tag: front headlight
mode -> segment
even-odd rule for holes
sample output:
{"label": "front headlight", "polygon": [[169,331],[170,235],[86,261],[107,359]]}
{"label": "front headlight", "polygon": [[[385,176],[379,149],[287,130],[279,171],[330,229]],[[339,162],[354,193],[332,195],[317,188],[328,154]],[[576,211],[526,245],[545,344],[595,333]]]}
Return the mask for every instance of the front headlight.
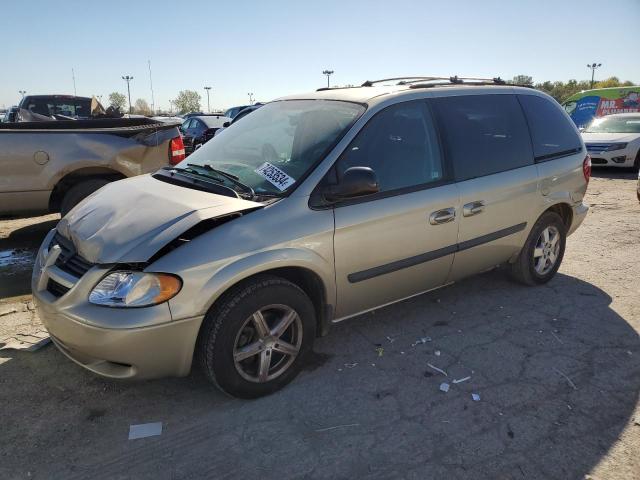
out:
{"label": "front headlight", "polygon": [[625,149],[627,147],[627,143],[612,143],[607,147],[607,151],[613,151]]}
{"label": "front headlight", "polygon": [[112,307],[141,307],[155,305],[167,301],[178,293],[182,286],[182,281],[176,276],[163,273],[148,273],[132,271],[116,271],[107,275],[94,287],[89,296],[89,301],[93,304]]}

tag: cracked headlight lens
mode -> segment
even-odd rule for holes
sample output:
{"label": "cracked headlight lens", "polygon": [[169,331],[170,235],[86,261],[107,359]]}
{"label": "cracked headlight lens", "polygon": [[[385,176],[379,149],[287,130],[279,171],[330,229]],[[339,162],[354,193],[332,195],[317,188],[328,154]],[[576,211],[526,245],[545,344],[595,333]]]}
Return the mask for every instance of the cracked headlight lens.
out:
{"label": "cracked headlight lens", "polygon": [[178,276],[162,273],[149,273],[133,271],[116,271],[107,275],[94,287],[89,296],[89,301],[93,304],[112,307],[141,307],[155,305],[166,301],[175,296],[181,290],[182,282]]}

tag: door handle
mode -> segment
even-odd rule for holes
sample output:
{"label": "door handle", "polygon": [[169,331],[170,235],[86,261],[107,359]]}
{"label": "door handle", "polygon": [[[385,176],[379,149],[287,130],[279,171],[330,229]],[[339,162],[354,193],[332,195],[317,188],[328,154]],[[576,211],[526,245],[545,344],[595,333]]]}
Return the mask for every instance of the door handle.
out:
{"label": "door handle", "polygon": [[484,211],[485,203],[484,201],[475,201],[465,204],[463,207],[463,216],[466,217],[472,216],[480,213]]}
{"label": "door handle", "polygon": [[430,224],[434,225],[438,225],[447,223],[453,221],[455,218],[455,208],[445,208],[447,209],[442,209],[434,212],[429,216],[429,220]]}

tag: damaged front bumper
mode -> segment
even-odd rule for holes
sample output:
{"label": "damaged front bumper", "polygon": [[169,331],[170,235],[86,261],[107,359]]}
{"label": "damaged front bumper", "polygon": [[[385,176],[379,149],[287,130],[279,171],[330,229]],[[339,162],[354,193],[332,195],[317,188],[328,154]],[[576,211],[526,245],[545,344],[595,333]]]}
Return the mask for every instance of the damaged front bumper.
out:
{"label": "damaged front bumper", "polygon": [[56,257],[60,254],[58,246],[52,243],[55,230],[47,236],[36,258],[32,280],[32,288],[35,304],[42,322],[49,332],[54,343],[67,357],[90,371],[106,377],[123,379],[128,378],[142,379],[169,376],[183,376],[189,373],[198,332],[203,319],[201,316],[174,321],[167,303],[142,308],[111,308],[94,305],[88,302],[89,292],[110,269],[95,264],[79,278],[56,266]]}

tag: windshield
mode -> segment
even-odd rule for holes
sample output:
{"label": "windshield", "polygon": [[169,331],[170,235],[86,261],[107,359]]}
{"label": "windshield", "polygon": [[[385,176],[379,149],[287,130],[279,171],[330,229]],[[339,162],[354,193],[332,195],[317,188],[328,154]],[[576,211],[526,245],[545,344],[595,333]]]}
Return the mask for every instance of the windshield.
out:
{"label": "windshield", "polygon": [[362,106],[351,102],[316,100],[276,101],[261,107],[244,119],[221,132],[182,162],[178,167],[198,166],[208,166],[235,176],[239,182],[251,188],[258,195],[281,195],[292,188],[328,151],[366,109]]}
{"label": "windshield", "polygon": [[594,119],[592,123],[585,129],[585,132],[590,133],[640,133],[640,116],[626,116],[624,117],[606,117]]}

